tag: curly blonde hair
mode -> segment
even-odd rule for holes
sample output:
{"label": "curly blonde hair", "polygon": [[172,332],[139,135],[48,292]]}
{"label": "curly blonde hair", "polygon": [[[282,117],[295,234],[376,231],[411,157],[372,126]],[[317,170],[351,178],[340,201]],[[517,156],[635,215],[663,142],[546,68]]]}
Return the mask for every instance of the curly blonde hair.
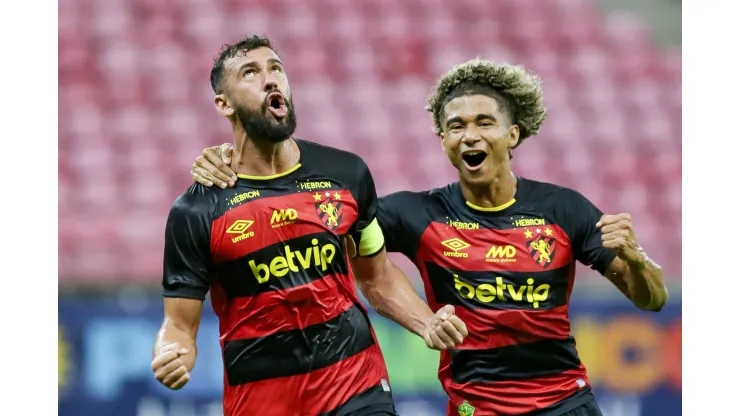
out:
{"label": "curly blonde hair", "polygon": [[439,79],[435,88],[429,97],[427,109],[432,113],[434,124],[434,132],[439,136],[442,131],[442,124],[441,117],[444,106],[452,99],[460,96],[473,94],[481,90],[490,90],[498,96],[493,98],[506,101],[499,104],[508,109],[512,124],[519,125],[520,135],[517,146],[527,138],[536,135],[545,119],[547,114],[543,104],[541,80],[536,74],[528,71],[523,67],[477,59],[473,59],[454,67]]}

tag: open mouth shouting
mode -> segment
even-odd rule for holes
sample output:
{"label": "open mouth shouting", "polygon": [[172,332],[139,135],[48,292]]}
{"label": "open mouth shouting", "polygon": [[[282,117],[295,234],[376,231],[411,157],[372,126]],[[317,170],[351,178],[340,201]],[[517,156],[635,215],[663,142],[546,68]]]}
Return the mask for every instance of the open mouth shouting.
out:
{"label": "open mouth shouting", "polygon": [[287,116],[288,110],[283,95],[279,92],[273,92],[268,95],[266,99],[268,105],[267,109],[276,119],[281,120]]}
{"label": "open mouth shouting", "polygon": [[481,168],[485,159],[487,158],[487,154],[481,150],[467,150],[462,153],[462,159],[464,163],[466,168],[470,171],[475,171]]}

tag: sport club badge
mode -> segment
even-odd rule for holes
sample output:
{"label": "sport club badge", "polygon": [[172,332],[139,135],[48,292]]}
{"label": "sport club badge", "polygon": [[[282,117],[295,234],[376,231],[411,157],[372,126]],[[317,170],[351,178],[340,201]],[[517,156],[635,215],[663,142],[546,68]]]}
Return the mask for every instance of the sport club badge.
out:
{"label": "sport club badge", "polygon": [[316,212],[323,224],[331,231],[336,230],[341,224],[343,213],[343,204],[341,200],[342,195],[336,191],[332,192],[326,191],[321,193],[315,192],[314,197]]}
{"label": "sport club badge", "polygon": [[551,263],[556,251],[555,237],[552,237],[553,232],[548,226],[546,229],[538,228],[532,230],[528,228],[524,231],[527,247],[529,254],[537,264],[544,268],[548,267]]}

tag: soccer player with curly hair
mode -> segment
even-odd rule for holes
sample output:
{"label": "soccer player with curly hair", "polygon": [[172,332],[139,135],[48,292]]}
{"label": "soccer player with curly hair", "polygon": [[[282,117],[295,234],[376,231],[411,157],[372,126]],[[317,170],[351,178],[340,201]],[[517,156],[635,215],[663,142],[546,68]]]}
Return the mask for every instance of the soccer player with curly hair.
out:
{"label": "soccer player with curly hair", "polygon": [[[538,132],[546,118],[540,78],[521,67],[482,60],[472,60],[456,66],[441,77],[429,99],[428,110],[446,155],[459,173],[459,180],[444,187],[420,192],[402,191],[380,198],[378,219],[389,251],[402,253],[414,262],[423,278],[427,300],[432,308],[447,304],[455,305],[457,315],[465,321],[470,334],[461,345],[441,352],[439,378],[449,398],[447,415],[545,415],[592,416],[601,415],[569,327],[568,308],[577,262],[590,266],[608,279],[640,309],[660,312],[668,297],[660,269],[639,246],[629,214],[606,215],[575,190],[514,175],[510,163],[513,149]],[[191,172],[197,183],[221,182],[217,176],[231,174],[223,159],[229,159],[228,146],[207,148]]]}

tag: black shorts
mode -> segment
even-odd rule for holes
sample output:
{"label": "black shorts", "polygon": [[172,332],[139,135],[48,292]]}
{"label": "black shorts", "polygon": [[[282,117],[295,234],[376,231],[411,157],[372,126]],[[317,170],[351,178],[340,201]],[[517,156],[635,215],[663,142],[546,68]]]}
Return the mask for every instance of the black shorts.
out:
{"label": "black shorts", "polygon": [[333,413],[337,416],[399,416],[395,409],[393,405],[380,403],[378,404],[373,404],[363,407],[344,411],[340,409],[337,413]]}
{"label": "black shorts", "polygon": [[369,408],[359,409],[356,411],[346,414],[348,416],[398,416],[398,413],[395,412],[395,410],[389,410],[386,408],[380,409],[375,409]]}
{"label": "black shorts", "polygon": [[586,403],[561,415],[563,416],[603,416],[601,411],[597,404],[595,398]]}
{"label": "black shorts", "polygon": [[356,395],[338,408],[330,412],[323,413],[319,416],[398,416],[394,406],[391,392],[386,390],[380,385],[368,389]]}

